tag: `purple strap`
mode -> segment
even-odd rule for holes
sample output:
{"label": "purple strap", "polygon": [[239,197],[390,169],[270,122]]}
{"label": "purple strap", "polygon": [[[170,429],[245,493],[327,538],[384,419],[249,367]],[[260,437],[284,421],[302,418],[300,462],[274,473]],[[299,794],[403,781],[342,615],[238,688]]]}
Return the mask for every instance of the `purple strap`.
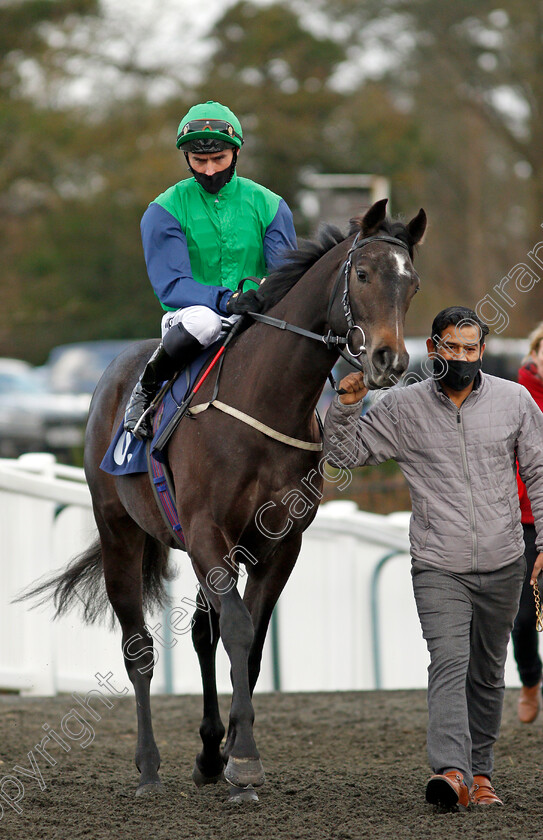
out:
{"label": "purple strap", "polygon": [[[154,494],[164,516],[165,521],[180,547],[186,550],[184,537],[177,513],[176,507],[165,472],[165,466],[152,455],[149,450],[148,455],[149,471],[155,493]],[[153,432],[156,433],[161,420],[163,409],[163,403],[155,415],[153,425]]]}

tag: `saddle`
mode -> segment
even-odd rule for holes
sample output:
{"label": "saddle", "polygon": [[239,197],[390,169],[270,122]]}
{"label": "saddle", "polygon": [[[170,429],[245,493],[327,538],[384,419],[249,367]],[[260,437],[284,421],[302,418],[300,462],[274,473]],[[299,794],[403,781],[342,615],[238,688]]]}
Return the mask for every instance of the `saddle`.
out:
{"label": "saddle", "polygon": [[[153,439],[140,440],[125,430],[122,421],[100,465],[101,469],[115,476],[148,472],[154,497],[165,523],[179,548],[186,551],[186,547],[182,530],[177,513],[173,483],[164,448],[173,430],[178,423],[188,407],[187,395],[191,394],[200,372],[213,352],[217,349],[218,342],[206,349],[171,382],[165,383],[160,393],[153,419]],[[157,442],[162,436],[163,442],[157,447]],[[171,424],[175,418],[175,427]]]}
{"label": "saddle", "polygon": [[[153,420],[153,428],[154,432],[150,448],[154,458],[162,462],[167,461],[163,451],[166,441],[157,446],[157,442],[170,421],[179,411],[186,397],[191,391],[203,366],[217,347],[217,343],[207,348],[188,366],[179,374],[172,384],[166,383],[160,393],[160,401],[153,406],[156,410]],[[114,476],[142,473],[148,471],[148,467],[146,450],[148,441],[138,439],[124,429],[122,420],[117,429],[100,465],[101,469]]]}

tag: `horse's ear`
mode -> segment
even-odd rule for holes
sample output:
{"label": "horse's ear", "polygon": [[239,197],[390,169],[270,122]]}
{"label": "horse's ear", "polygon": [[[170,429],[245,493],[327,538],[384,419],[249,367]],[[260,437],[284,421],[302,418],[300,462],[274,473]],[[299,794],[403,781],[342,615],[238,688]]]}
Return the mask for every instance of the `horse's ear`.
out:
{"label": "horse's ear", "polygon": [[416,216],[406,225],[413,245],[415,245],[422,241],[427,225],[427,217],[425,211],[421,208]]}
{"label": "horse's ear", "polygon": [[386,217],[386,208],[388,199],[386,198],[378,201],[373,204],[362,217],[357,217],[358,225],[364,237],[372,236],[379,230]]}

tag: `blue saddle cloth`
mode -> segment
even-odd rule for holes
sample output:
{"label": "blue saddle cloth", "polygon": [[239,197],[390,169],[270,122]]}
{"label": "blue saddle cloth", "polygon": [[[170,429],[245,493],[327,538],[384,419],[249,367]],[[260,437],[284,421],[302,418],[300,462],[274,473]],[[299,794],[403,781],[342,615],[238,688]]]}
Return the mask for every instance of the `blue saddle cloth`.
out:
{"label": "blue saddle cloth", "polygon": [[[99,467],[104,471],[115,476],[147,472],[146,441],[137,439],[129,432],[125,430],[121,421]],[[222,342],[218,341],[208,347],[184,370],[164,396],[162,403],[157,410],[161,415],[160,422],[155,432],[151,446],[152,455],[157,461],[166,462],[165,454],[158,450],[154,450],[155,442],[178,408],[191,391],[202,368],[207,361],[217,350]]]}

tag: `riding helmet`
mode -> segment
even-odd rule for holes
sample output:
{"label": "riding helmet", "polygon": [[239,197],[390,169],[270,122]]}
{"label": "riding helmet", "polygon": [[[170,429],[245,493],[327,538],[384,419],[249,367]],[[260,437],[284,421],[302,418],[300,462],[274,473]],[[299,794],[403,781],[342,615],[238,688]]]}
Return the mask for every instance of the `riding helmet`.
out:
{"label": "riding helmet", "polygon": [[210,100],[193,106],[183,118],[179,126],[176,145],[185,152],[189,151],[198,154],[212,154],[233,146],[239,149],[243,143],[243,136],[241,124],[233,112],[226,105]]}

